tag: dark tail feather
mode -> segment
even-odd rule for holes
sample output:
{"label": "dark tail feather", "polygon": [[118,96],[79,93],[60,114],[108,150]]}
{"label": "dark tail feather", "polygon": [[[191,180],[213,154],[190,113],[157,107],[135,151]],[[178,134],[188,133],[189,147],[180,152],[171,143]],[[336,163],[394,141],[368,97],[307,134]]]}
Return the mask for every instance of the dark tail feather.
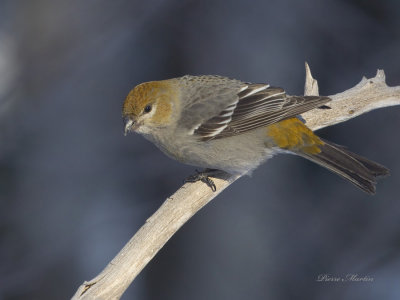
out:
{"label": "dark tail feather", "polygon": [[358,155],[349,151],[343,147],[323,140],[325,144],[321,148],[321,152],[317,154],[312,154],[298,153],[302,156],[326,168],[348,180],[361,189],[370,194],[375,194],[376,189],[375,188],[377,177],[389,175],[389,170],[385,167]]}

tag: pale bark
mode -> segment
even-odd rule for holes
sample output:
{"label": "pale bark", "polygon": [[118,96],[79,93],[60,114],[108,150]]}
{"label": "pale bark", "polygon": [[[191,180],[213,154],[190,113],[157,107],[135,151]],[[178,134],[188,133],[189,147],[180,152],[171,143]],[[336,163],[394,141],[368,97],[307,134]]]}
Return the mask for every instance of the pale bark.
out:
{"label": "pale bark", "polygon": [[[181,188],[165,201],[162,205],[146,222],[117,255],[98,276],[88,282],[84,282],[78,289],[72,299],[119,299],[131,283],[140,272],[181,226],[203,207],[227,187],[240,177],[224,174],[214,180],[218,191],[214,192],[202,182],[184,184]],[[359,84],[349,90],[330,96],[332,100],[328,104],[332,109],[315,109],[302,115],[306,122],[307,126],[314,130],[340,123],[374,109],[396,105],[400,105],[400,87],[388,87],[385,82],[385,76],[383,70],[378,70],[376,77],[369,79],[363,78]],[[318,82],[312,78],[310,70],[306,63],[306,74],[305,95],[318,95]]]}

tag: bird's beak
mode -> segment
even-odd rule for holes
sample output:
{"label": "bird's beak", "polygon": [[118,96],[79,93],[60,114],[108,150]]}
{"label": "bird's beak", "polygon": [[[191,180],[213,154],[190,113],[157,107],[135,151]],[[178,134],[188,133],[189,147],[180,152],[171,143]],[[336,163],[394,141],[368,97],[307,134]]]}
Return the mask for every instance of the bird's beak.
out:
{"label": "bird's beak", "polygon": [[131,131],[133,126],[135,125],[135,121],[130,117],[126,117],[123,119],[124,123],[124,135],[126,136],[128,132],[130,132]]}

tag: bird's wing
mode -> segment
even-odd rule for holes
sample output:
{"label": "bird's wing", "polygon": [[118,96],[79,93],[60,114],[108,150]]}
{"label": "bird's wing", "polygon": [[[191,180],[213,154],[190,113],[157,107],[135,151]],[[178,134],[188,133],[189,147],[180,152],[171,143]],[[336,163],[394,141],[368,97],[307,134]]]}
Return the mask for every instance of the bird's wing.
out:
{"label": "bird's wing", "polygon": [[237,94],[237,100],[229,104],[221,111],[213,117],[199,125],[193,132],[193,134],[199,136],[203,141],[228,137],[240,134],[247,131],[272,124],[285,119],[291,118],[317,107],[322,106],[332,99],[320,96],[287,96],[285,92],[282,88],[272,87],[266,84],[250,84],[243,87],[241,91]]}
{"label": "bird's wing", "polygon": [[206,122],[213,116],[216,116],[228,106],[238,101],[238,93],[246,84],[237,80],[231,79],[224,77],[211,75],[199,76],[194,76],[186,75],[186,76],[179,78],[182,92],[183,90],[181,97],[186,100],[182,102],[178,121],[179,127],[189,131],[192,133],[202,124]]}

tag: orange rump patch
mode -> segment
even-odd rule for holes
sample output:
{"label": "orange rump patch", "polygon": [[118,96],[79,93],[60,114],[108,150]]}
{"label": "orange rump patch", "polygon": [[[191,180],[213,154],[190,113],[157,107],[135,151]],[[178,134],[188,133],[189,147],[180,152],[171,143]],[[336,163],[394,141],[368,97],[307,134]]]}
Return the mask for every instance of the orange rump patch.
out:
{"label": "orange rump patch", "polygon": [[320,147],[324,142],[317,136],[305,125],[297,118],[292,118],[290,119],[284,120],[274,124],[267,126],[267,135],[272,138],[275,144],[279,147],[286,150],[297,151],[303,152],[309,154],[317,154],[321,152]]}

